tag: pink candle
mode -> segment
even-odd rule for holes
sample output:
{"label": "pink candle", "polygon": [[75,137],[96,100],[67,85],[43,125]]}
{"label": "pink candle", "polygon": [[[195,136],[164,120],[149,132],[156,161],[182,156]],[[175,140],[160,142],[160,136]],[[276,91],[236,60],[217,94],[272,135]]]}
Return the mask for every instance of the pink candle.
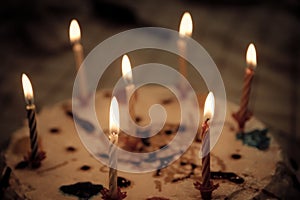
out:
{"label": "pink candle", "polygon": [[111,199],[118,199],[118,195],[117,176],[117,166],[118,156],[117,149],[119,130],[119,108],[118,103],[115,97],[113,97],[110,107],[109,130],[110,147],[109,150],[109,195]]}
{"label": "pink candle", "polygon": [[251,92],[251,87],[254,75],[254,71],[256,67],[256,53],[254,45],[251,43],[248,48],[246,56],[247,66],[245,73],[244,83],[241,100],[240,102],[240,106],[239,110],[235,113],[233,115],[234,117],[237,121],[239,125],[239,129],[243,132],[246,121],[251,117],[251,113],[248,108],[249,101]]}
{"label": "pink candle", "polygon": [[202,125],[202,130],[201,134],[202,146],[201,150],[202,156],[202,184],[198,182],[194,183],[196,189],[200,190],[202,198],[203,199],[211,199],[212,191],[216,189],[219,185],[213,185],[213,183],[210,179],[210,126],[214,113],[215,102],[213,93],[211,92],[210,91],[206,99],[204,109],[204,121]]}

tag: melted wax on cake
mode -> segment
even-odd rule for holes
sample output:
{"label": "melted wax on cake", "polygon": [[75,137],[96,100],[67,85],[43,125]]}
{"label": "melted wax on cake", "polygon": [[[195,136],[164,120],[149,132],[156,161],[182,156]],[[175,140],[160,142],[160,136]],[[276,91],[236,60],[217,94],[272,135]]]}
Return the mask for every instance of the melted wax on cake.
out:
{"label": "melted wax on cake", "polygon": [[244,181],[245,180],[241,177],[240,177],[234,173],[232,172],[211,172],[211,178],[214,179],[225,179],[237,184],[242,184]]}
{"label": "melted wax on cake", "polygon": [[66,194],[76,196],[81,199],[88,199],[100,193],[103,188],[103,186],[101,185],[92,184],[91,182],[79,182],[74,184],[68,185],[64,185],[59,188],[60,190],[61,191]]}
{"label": "melted wax on cake", "polygon": [[269,148],[270,142],[270,137],[267,136],[268,129],[266,129],[260,130],[256,129],[252,131],[245,133],[238,133],[236,136],[238,140],[242,140],[243,144],[245,144],[252,147],[255,147],[260,150],[266,150]]}

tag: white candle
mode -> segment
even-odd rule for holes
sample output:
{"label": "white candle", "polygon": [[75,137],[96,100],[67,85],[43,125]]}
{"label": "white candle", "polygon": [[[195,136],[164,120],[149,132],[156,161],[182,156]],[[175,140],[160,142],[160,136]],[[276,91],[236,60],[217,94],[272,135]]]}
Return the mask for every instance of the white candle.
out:
{"label": "white candle", "polygon": [[[192,36],[193,24],[191,15],[187,12],[185,12],[182,17],[179,27],[179,34],[180,38],[177,43],[179,52],[181,55],[186,56],[186,41],[187,37],[191,37]],[[181,57],[180,56],[178,60],[179,64],[179,70],[180,74],[186,78],[188,77],[187,64],[185,58]],[[186,96],[187,92],[187,87],[184,79],[182,78],[180,78],[179,87],[179,89],[183,98]]]}
{"label": "white candle", "polygon": [[[81,33],[79,25],[77,21],[78,20],[73,19],[70,24],[69,31],[69,37],[73,50],[76,68],[77,72],[78,72],[80,67],[83,62],[84,58],[83,47],[81,43],[80,44],[81,38]],[[82,101],[86,100],[88,94],[87,90],[87,86],[85,77],[84,70],[81,70],[81,72],[79,75],[79,96]]]}
{"label": "white candle", "polygon": [[117,162],[118,158],[117,149],[119,129],[119,106],[117,101],[115,97],[113,97],[113,98],[110,105],[110,111],[109,116],[110,114],[109,121],[109,141],[110,139],[109,155],[109,195],[111,199],[117,199],[118,195],[117,176]]}
{"label": "white candle", "polygon": [[[184,41],[186,37],[190,37],[192,36],[193,26],[192,18],[189,12],[185,12],[182,17],[179,27],[179,32],[180,38],[178,42],[178,44],[179,52],[183,54],[184,55],[186,55],[186,42]],[[187,77],[187,72],[185,59],[184,59],[180,57],[179,60],[179,70],[182,75],[186,77]]]}
{"label": "white candle", "polygon": [[[135,118],[135,104],[137,100],[137,98],[136,91],[134,94],[135,86],[133,83],[132,73],[130,61],[127,55],[124,55],[122,59],[122,74],[124,79],[126,83],[126,102],[128,102],[129,110],[130,118],[131,116],[134,120]],[[133,126],[129,126],[130,131],[135,131]],[[132,95],[132,100],[130,104],[130,99]],[[130,119],[128,124],[133,124],[131,123],[130,123]]]}

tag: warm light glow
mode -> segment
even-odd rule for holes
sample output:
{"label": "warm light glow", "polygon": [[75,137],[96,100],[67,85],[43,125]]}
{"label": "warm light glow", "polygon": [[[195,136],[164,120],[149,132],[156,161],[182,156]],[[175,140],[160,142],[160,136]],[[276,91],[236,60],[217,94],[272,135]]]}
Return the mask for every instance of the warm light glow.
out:
{"label": "warm light glow", "polygon": [[119,126],[120,128],[119,123],[120,125],[119,120],[119,107],[118,102],[116,98],[117,97],[113,97],[111,101],[110,107],[110,111],[109,114],[110,115],[109,120],[109,128],[110,134],[118,134],[119,132]]}
{"label": "warm light glow", "polygon": [[206,99],[204,107],[204,120],[211,119],[213,118],[215,105],[215,101],[214,96],[212,92],[209,92],[209,93]]}
{"label": "warm light glow", "polygon": [[128,83],[132,83],[132,74],[130,61],[127,55],[124,55],[122,59],[122,73],[124,78],[127,82]]}
{"label": "warm light glow", "polygon": [[192,36],[193,26],[192,18],[189,12],[185,12],[183,15],[182,19],[181,20],[179,28],[179,32],[180,36],[187,36],[191,37]]}
{"label": "warm light glow", "polygon": [[78,20],[73,19],[70,24],[69,30],[69,34],[70,42],[72,43],[80,41],[81,37],[81,33],[79,25],[77,21]]}
{"label": "warm light glow", "polygon": [[33,103],[33,91],[31,83],[29,79],[26,74],[22,74],[22,81],[24,96],[27,103],[29,104],[30,102]]}
{"label": "warm light glow", "polygon": [[257,64],[256,52],[254,44],[251,43],[248,48],[246,56],[246,60],[247,64],[250,68],[255,69]]}

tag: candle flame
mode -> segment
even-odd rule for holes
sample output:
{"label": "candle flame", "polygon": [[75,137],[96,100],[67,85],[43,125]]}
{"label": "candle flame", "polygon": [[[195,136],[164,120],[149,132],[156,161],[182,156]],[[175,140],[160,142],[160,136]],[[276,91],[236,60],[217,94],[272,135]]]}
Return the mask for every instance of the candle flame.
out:
{"label": "candle flame", "polygon": [[187,36],[191,37],[193,29],[193,25],[192,18],[189,12],[185,12],[182,17],[179,28],[179,32],[180,36]]}
{"label": "candle flame", "polygon": [[109,128],[110,134],[118,134],[119,132],[119,126],[120,128],[119,123],[120,125],[119,120],[119,107],[118,102],[116,98],[117,97],[113,97],[111,101],[110,107],[110,111],[109,113],[110,117],[109,124]]}
{"label": "candle flame", "polygon": [[27,75],[23,73],[22,76],[22,81],[23,89],[25,100],[27,103],[28,105],[30,102],[33,103],[33,91],[31,83]]}
{"label": "candle flame", "polygon": [[70,42],[72,43],[80,41],[81,37],[81,32],[80,27],[76,19],[73,19],[70,24],[69,30],[69,34]]}
{"label": "candle flame", "polygon": [[209,94],[207,96],[204,107],[204,120],[211,119],[213,118],[215,106],[215,101],[214,96],[212,92],[209,92]]}
{"label": "candle flame", "polygon": [[128,56],[126,55],[124,55],[122,59],[122,71],[123,77],[126,81],[128,83],[132,83],[132,73],[130,61]]}
{"label": "candle flame", "polygon": [[250,68],[255,69],[257,64],[256,52],[255,47],[253,43],[251,43],[248,48],[247,50],[246,59],[247,64]]}

